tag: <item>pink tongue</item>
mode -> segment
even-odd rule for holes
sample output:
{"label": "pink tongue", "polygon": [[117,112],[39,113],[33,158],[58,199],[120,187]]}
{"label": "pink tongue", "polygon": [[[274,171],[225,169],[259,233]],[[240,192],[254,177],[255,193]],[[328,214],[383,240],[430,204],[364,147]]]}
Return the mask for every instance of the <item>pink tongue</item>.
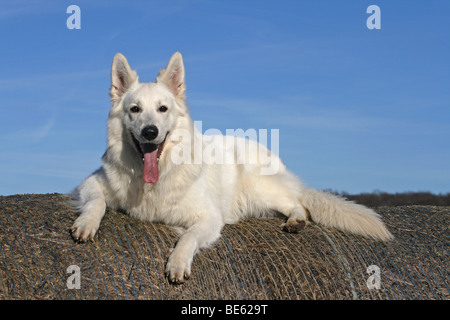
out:
{"label": "pink tongue", "polygon": [[157,159],[158,148],[157,147],[154,151],[150,152],[144,154],[144,161],[143,178],[146,183],[155,183],[157,182],[159,177],[159,173]]}

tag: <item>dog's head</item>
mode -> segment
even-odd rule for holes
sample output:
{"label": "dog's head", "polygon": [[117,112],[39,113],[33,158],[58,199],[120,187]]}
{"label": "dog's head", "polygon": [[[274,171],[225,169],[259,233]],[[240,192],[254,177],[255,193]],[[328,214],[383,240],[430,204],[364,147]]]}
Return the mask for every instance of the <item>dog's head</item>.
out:
{"label": "dog's head", "polygon": [[143,176],[146,183],[156,183],[159,177],[158,162],[164,149],[165,141],[170,133],[176,126],[178,116],[186,112],[185,101],[184,67],[182,55],[177,51],[170,60],[168,66],[159,73],[155,82],[145,83],[140,83],[136,72],[131,69],[126,58],[120,53],[116,54],[113,61],[111,72],[111,81],[110,96],[113,103],[110,114],[117,116],[121,119],[124,131],[129,143],[134,147],[136,154],[144,163]]}

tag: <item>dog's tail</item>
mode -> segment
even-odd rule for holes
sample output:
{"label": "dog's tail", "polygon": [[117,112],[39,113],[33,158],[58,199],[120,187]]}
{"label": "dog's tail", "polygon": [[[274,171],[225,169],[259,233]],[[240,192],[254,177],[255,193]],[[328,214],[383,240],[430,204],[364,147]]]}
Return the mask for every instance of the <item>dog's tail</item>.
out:
{"label": "dog's tail", "polygon": [[384,241],[390,240],[394,238],[388,230],[377,213],[371,209],[327,192],[318,191],[313,189],[305,188],[302,191],[301,203],[308,209],[311,219],[316,223],[329,227],[333,227],[345,231]]}

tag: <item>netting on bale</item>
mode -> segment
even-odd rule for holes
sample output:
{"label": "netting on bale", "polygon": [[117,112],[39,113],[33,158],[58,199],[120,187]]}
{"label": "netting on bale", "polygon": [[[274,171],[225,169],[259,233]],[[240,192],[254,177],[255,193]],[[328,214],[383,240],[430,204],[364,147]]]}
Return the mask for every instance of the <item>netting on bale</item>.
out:
{"label": "netting on bale", "polygon": [[[449,299],[449,207],[421,206],[381,207],[377,209],[396,238],[392,243],[382,243],[311,224],[296,235],[281,231],[282,219],[246,219],[234,225],[226,225],[221,237],[211,248],[198,252],[193,262],[191,279],[181,285],[171,285],[164,275],[165,263],[178,238],[177,232],[165,225],[137,221],[122,213],[108,209],[94,242],[79,244],[72,240],[68,230],[77,216],[66,204],[67,196],[59,194],[0,196],[0,299],[234,299]],[[79,289],[69,289],[73,274],[69,266],[78,266]]]}

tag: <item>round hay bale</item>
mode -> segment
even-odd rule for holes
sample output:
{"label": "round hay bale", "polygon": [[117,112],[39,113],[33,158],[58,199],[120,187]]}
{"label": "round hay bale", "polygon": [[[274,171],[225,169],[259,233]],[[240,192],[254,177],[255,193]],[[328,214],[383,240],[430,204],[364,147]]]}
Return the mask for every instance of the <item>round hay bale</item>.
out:
{"label": "round hay bale", "polygon": [[0,197],[0,299],[253,299],[449,299],[449,232],[449,207],[422,206],[382,207],[376,209],[397,238],[391,243],[382,243],[311,224],[297,235],[281,231],[282,219],[246,219],[235,225],[226,225],[221,237],[210,249],[203,250],[194,257],[191,279],[181,285],[170,284],[164,275],[165,263],[178,238],[176,231],[165,225],[137,221],[120,212],[108,209],[94,242],[79,244],[72,240],[68,230],[77,216],[66,203],[67,196],[59,194],[21,195]]}

